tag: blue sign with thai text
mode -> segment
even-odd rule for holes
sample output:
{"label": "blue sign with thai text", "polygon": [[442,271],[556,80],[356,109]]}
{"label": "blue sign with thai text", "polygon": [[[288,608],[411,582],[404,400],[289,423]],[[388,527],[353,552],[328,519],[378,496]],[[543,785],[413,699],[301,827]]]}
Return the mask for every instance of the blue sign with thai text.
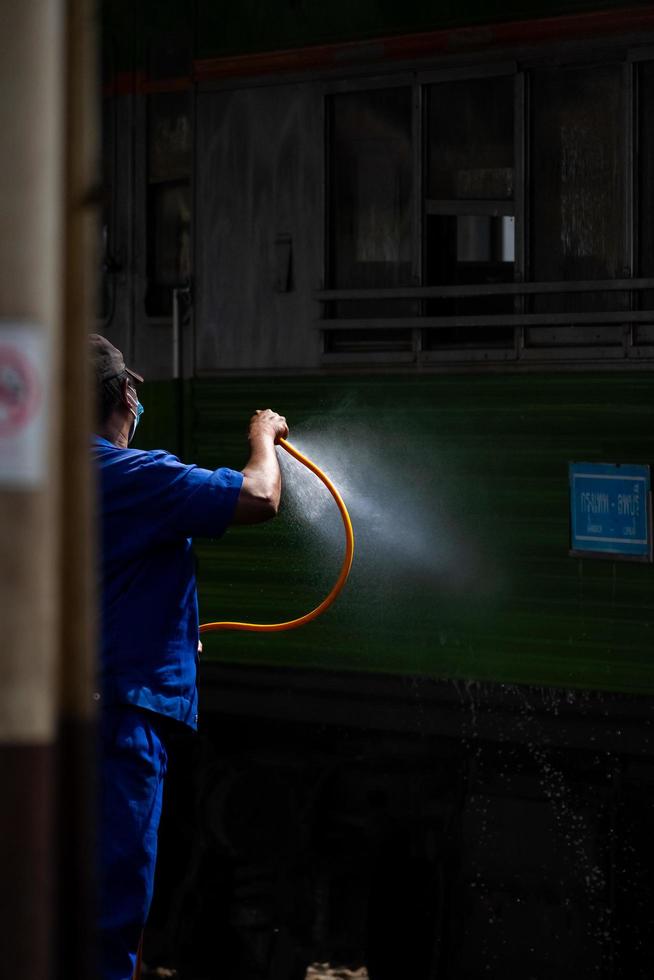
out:
{"label": "blue sign with thai text", "polygon": [[649,465],[589,463],[569,463],[569,472],[571,516],[571,552],[651,560],[650,469]]}

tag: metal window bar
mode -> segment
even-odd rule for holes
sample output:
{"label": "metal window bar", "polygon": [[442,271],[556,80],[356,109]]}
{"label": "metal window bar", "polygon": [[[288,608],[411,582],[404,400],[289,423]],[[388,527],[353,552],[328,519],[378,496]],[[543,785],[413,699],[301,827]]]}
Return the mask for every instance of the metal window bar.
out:
{"label": "metal window bar", "polygon": [[519,326],[574,326],[637,323],[654,323],[654,310],[649,311],[623,311],[603,313],[510,314],[445,316],[439,317],[430,316],[420,317],[407,316],[394,318],[331,319],[318,321],[319,329],[358,330],[379,330],[405,328],[411,329],[416,327],[429,328]]}
{"label": "metal window bar", "polygon": [[[427,287],[408,287],[317,290],[312,294],[315,301],[330,302],[340,300],[377,300],[453,298],[505,295],[519,296],[523,295],[569,293],[619,291],[642,291],[654,288],[654,277],[601,280],[544,282],[523,282],[433,286]],[[513,318],[510,313],[506,317]]]}
{"label": "metal window bar", "polygon": [[466,216],[470,215],[495,217],[502,216],[511,216],[515,214],[516,206],[514,200],[476,200],[472,199],[458,200],[425,199],[425,211],[427,215],[441,215]]}

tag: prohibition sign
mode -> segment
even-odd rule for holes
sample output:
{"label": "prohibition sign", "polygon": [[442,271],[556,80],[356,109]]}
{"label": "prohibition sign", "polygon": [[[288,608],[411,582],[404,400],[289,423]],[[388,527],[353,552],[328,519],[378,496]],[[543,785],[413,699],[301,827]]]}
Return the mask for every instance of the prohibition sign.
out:
{"label": "prohibition sign", "polygon": [[39,406],[41,393],[37,373],[29,359],[17,348],[0,344],[0,437],[18,436],[33,418]]}

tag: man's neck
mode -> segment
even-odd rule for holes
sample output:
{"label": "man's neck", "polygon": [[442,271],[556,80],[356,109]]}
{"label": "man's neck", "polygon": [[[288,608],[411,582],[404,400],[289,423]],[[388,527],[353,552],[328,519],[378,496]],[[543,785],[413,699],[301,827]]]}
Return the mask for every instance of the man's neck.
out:
{"label": "man's neck", "polygon": [[127,419],[120,417],[115,412],[107,421],[103,427],[98,432],[99,435],[118,448],[127,448],[129,444],[129,436],[131,428],[131,417]]}

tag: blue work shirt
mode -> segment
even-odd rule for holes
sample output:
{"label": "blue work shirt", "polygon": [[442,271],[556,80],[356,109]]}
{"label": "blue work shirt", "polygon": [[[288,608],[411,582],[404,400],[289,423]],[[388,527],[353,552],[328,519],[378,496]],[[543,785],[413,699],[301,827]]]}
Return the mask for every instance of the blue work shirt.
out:
{"label": "blue work shirt", "polygon": [[232,520],[243,479],[242,473],[224,468],[212,471],[185,464],[167,452],[123,449],[96,435],[91,449],[100,475],[102,635],[101,696],[108,704],[128,704],[148,709],[195,728],[197,724],[197,703],[198,613],[195,566],[191,540],[192,536],[220,537]]}

